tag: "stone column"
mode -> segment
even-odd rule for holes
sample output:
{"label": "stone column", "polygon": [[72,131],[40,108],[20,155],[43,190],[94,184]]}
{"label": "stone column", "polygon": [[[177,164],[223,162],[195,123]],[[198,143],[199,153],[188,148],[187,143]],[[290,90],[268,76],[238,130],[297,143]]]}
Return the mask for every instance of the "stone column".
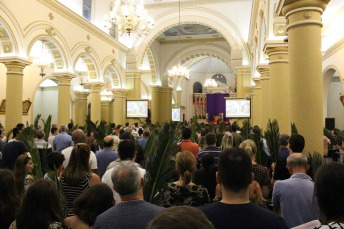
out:
{"label": "stone column", "polygon": [[88,82],[84,84],[86,84],[90,86],[90,93],[91,111],[91,118],[92,122],[101,121],[101,97],[100,93],[102,88],[104,84],[101,82]]}
{"label": "stone column", "polygon": [[89,94],[89,92],[81,91],[75,91],[74,93],[76,98],[75,99],[75,123],[81,125],[82,127],[85,123],[86,118],[87,114],[87,97]]}
{"label": "stone column", "polygon": [[70,87],[70,83],[72,79],[76,77],[76,75],[72,73],[66,72],[56,72],[51,74],[56,77],[58,81],[58,126],[69,123],[71,118],[71,104]]}
{"label": "stone column", "polygon": [[154,124],[160,121],[160,112],[159,108],[160,102],[160,87],[156,85],[152,85],[151,88],[151,96],[152,94],[151,101],[151,107],[152,105],[151,114],[151,122]]}
{"label": "stone column", "polygon": [[123,125],[125,124],[126,116],[126,109],[125,111],[126,106],[127,90],[125,89],[112,89],[113,96],[114,100],[113,105],[113,110],[112,115],[113,113],[113,117],[112,119],[115,124],[118,125],[120,124]]}
{"label": "stone column", "polygon": [[101,101],[101,119],[104,120],[109,123],[110,121],[110,101]]}
{"label": "stone column", "polygon": [[279,122],[280,133],[290,134],[290,100],[289,102],[290,95],[290,91],[288,58],[288,44],[286,44],[281,41],[281,43],[271,42],[265,42],[264,50],[269,57],[270,81],[270,114],[271,120],[275,119]]}
{"label": "stone column", "polygon": [[257,125],[261,127],[262,123],[261,118],[262,111],[261,109],[262,105],[261,96],[261,82],[260,77],[254,77],[253,80],[256,85],[254,89],[255,96],[254,94],[253,99],[253,105],[252,116],[253,118],[252,125]]}
{"label": "stone column", "polygon": [[109,110],[109,121],[107,121],[112,123],[113,121],[113,104],[115,103],[111,102],[110,101]]}
{"label": "stone column", "polygon": [[128,94],[127,94],[129,99],[141,99],[141,79],[142,71],[131,70],[127,70],[126,73],[126,89],[128,89]]}
{"label": "stone column", "polygon": [[167,91],[165,89],[167,88],[160,88],[159,91],[159,108],[158,106],[159,114],[159,119],[160,125],[161,123],[166,121],[167,110],[165,100],[166,102],[166,97]]}
{"label": "stone column", "polygon": [[296,1],[280,1],[278,9],[286,18],[287,29],[289,42],[289,67],[290,89],[290,122],[295,123],[300,134],[304,136],[306,145],[303,152],[307,153],[316,151],[323,152],[323,105],[322,107],[323,100],[321,92],[323,88],[322,83],[322,65],[321,42],[321,30],[323,25],[321,16],[330,0],[322,0],[312,1],[298,0]]}
{"label": "stone column", "polygon": [[181,90],[177,90],[176,93],[177,91],[177,96],[176,107],[179,108],[180,108],[181,104]]}
{"label": "stone column", "polygon": [[251,68],[248,66],[242,66],[244,67],[239,67],[235,68],[237,72],[237,97],[240,98],[245,98],[246,96],[249,92],[249,87],[251,84]]}
{"label": "stone column", "polygon": [[266,130],[267,123],[270,117],[270,94],[269,75],[269,66],[267,65],[258,65],[257,69],[261,76],[260,75],[261,85],[261,114],[260,118],[261,124],[258,126],[264,130]]}
{"label": "stone column", "polygon": [[23,71],[25,67],[32,63],[27,59],[22,58],[18,57],[0,57],[0,63],[2,63],[6,66],[7,70],[6,85],[6,102],[5,121],[4,125],[8,131],[9,130],[15,127],[18,123],[22,123],[22,116],[23,108],[22,104],[23,96],[23,75],[24,75]]}

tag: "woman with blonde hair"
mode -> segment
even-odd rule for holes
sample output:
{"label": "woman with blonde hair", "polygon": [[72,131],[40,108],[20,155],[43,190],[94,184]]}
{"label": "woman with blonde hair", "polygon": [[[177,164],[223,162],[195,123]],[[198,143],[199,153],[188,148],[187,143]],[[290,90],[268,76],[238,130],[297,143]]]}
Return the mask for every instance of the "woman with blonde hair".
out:
{"label": "woman with blonde hair", "polygon": [[206,188],[202,187],[204,186],[196,185],[191,182],[192,174],[196,168],[196,160],[193,154],[189,151],[185,151],[183,152],[179,152],[176,156],[176,169],[179,175],[179,180],[175,182],[171,183],[164,189],[157,193],[157,205],[165,207],[178,206],[185,205],[197,207],[211,202]]}
{"label": "woman with blonde hair", "polygon": [[233,137],[232,133],[228,132],[226,132],[223,137],[222,139],[221,146],[221,150],[228,149],[233,147]]}
{"label": "woman with blonde hair", "polygon": [[[258,183],[261,188],[264,197],[267,198],[269,194],[269,187],[270,181],[268,173],[267,168],[260,165],[256,163],[256,159],[257,147],[254,141],[252,140],[246,140],[242,142],[241,147],[241,148],[245,150],[251,158],[252,160],[252,167],[254,175],[254,180]],[[257,187],[256,183],[254,187]]]}

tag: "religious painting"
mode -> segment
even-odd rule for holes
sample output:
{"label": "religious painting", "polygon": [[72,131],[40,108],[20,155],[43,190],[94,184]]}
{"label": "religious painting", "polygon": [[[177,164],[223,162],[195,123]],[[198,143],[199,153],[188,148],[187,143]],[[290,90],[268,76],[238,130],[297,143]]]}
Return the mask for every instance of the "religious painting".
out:
{"label": "religious painting", "polygon": [[6,109],[6,101],[7,100],[3,99],[0,106],[0,114],[4,114]]}

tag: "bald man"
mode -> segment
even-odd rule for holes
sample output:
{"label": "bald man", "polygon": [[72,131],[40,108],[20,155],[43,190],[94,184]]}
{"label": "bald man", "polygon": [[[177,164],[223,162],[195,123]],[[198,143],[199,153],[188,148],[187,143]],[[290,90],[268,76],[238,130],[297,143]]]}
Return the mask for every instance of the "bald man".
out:
{"label": "bald man", "polygon": [[114,140],[115,139],[111,136],[106,136],[104,139],[104,149],[103,149],[96,153],[98,168],[98,174],[100,178],[101,179],[105,172],[107,167],[111,162],[115,161],[118,157],[118,156],[117,152],[113,150]]}
{"label": "bald man", "polygon": [[[72,140],[75,146],[76,145],[79,143],[85,143],[86,145],[86,138],[83,131],[79,129],[72,131]],[[71,146],[63,150],[62,151],[61,153],[65,156],[65,160],[63,163],[64,168],[66,168],[68,165],[72,150],[73,150],[73,146]],[[97,159],[94,152],[91,151],[90,156],[90,169],[93,171],[91,172],[97,173]]]}

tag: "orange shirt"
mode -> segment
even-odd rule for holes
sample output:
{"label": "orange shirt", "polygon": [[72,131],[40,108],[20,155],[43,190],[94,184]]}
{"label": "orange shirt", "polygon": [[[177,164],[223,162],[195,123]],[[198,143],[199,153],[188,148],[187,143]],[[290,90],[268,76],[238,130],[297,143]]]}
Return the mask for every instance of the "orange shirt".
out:
{"label": "orange shirt", "polygon": [[198,144],[194,143],[189,140],[182,140],[181,143],[181,150],[182,152],[187,151],[191,151],[196,158],[199,151],[199,147]]}

